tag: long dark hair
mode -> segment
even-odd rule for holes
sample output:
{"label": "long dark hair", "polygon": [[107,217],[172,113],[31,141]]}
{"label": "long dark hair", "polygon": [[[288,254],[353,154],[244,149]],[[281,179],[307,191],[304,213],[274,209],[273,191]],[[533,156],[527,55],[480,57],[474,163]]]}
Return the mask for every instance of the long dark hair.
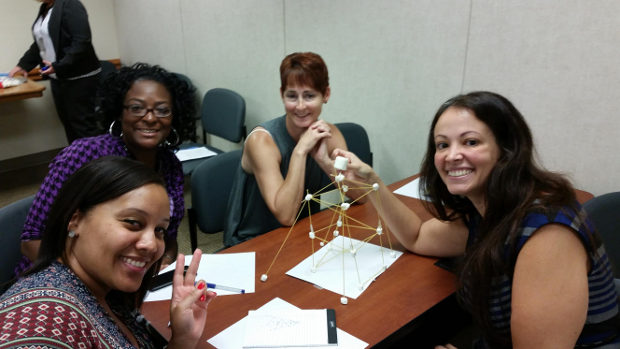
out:
{"label": "long dark hair", "polygon": [[[165,188],[164,182],[156,172],[142,163],[125,157],[113,156],[105,156],[92,161],[80,168],[66,180],[51,207],[47,225],[43,235],[38,257],[31,268],[24,275],[32,274],[45,268],[59,257],[65,265],[69,265],[66,253],[66,243],[68,236],[67,228],[73,214],[78,211],[85,213],[102,203],[106,202],[147,184],[157,184]],[[123,306],[137,309],[141,304],[151,279],[159,269],[162,260],[158,260],[146,273],[138,290],[132,293],[126,293],[118,291],[111,292],[112,296],[120,300]]]}
{"label": "long dark hair", "polygon": [[[129,67],[123,67],[117,71],[110,74],[99,88],[98,92],[99,98],[99,109],[105,120],[103,125],[107,128],[115,121],[121,119],[125,97],[134,82],[146,80],[158,82],[164,86],[170,94],[172,103],[172,127],[177,130],[179,137],[178,141],[182,142],[191,138],[194,132],[196,109],[195,87],[178,75],[170,72],[159,66],[142,63],[137,63]],[[114,125],[116,133],[120,133],[120,121]]]}
{"label": "long dark hair", "polygon": [[[434,129],[439,118],[449,107],[462,108],[470,111],[491,130],[500,149],[501,154],[486,183],[486,210],[480,219],[479,230],[473,243],[466,252],[459,278],[461,285],[461,299],[471,311],[474,318],[480,325],[488,341],[502,347],[510,347],[510,342],[506,343],[504,337],[494,332],[489,313],[489,298],[492,278],[502,274],[512,275],[511,267],[516,259],[515,242],[521,221],[534,206],[543,207],[569,206],[574,208],[575,198],[574,188],[563,176],[545,170],[536,163],[532,136],[529,128],[520,112],[504,97],[496,93],[481,91],[457,96],[446,101],[435,114],[428,137],[427,151],[422,164],[421,175],[422,187],[430,196],[432,202],[426,204],[428,209],[441,221],[472,220],[479,215],[472,203],[465,197],[450,194],[434,165],[435,148]],[[504,247],[505,241],[509,241],[512,253],[507,260]]]}

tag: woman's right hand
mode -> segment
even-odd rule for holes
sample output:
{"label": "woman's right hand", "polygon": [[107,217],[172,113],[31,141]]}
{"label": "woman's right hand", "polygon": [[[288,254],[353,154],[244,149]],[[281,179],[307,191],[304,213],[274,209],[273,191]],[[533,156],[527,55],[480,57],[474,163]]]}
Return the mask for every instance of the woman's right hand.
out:
{"label": "woman's right hand", "polygon": [[347,169],[344,173],[346,179],[353,181],[363,182],[369,184],[377,182],[379,179],[372,167],[360,160],[354,153],[341,149],[335,149],[332,154],[332,158],[339,156],[347,158],[349,161],[347,165]]}
{"label": "woman's right hand", "polygon": [[29,76],[28,75],[28,72],[20,67],[21,66],[15,66],[9,73],[8,77],[13,77],[16,75],[21,75],[25,77]]}

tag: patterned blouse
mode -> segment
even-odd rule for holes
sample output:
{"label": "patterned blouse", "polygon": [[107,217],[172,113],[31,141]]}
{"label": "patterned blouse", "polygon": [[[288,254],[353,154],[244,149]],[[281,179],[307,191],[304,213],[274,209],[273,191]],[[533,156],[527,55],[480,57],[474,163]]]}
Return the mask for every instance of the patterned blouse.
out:
{"label": "patterned blouse", "polygon": [[[22,241],[35,240],[40,239],[45,229],[48,213],[62,185],[68,178],[72,174],[85,164],[100,157],[112,155],[131,157],[122,139],[108,134],[98,136],[79,139],[61,151],[49,165],[49,171],[35,197],[25,222],[24,229],[21,236]],[[171,151],[162,149],[158,153],[159,171],[163,176],[170,199],[170,207],[171,217],[167,233],[168,237],[176,239],[178,227],[184,214],[184,200],[183,196],[184,184],[184,177],[181,163]],[[31,263],[25,256],[16,269],[16,274],[28,268]]]}
{"label": "patterned blouse", "polygon": [[[7,290],[0,298],[0,348],[135,348],[81,280],[66,266],[58,262],[54,262],[43,270],[20,279]],[[133,334],[138,342],[140,348],[155,348],[149,323],[135,310],[131,311],[125,310],[108,300],[108,304]]]}

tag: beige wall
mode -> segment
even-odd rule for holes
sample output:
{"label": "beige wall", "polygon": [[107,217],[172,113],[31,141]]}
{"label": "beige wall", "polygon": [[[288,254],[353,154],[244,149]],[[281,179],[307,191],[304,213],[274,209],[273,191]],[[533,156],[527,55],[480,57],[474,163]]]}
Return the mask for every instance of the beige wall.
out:
{"label": "beige wall", "polygon": [[[59,120],[55,110],[49,83],[42,82],[47,88],[43,97],[7,103],[0,103],[0,160],[4,160],[66,146],[66,140],[63,128]],[[39,2],[30,0],[2,0],[0,4],[0,13],[6,14],[0,22],[0,46],[2,50],[0,57],[0,71],[7,72],[14,67],[23,54],[32,43],[31,27],[39,7]],[[81,0],[89,15],[93,41],[96,52],[100,59],[106,59],[119,58],[116,30],[113,7],[113,0]]]}
{"label": "beige wall", "polygon": [[[168,69],[187,74],[197,85],[201,93],[213,87],[227,87],[240,92],[247,101],[247,124],[249,128],[284,112],[278,94],[278,65],[286,53],[310,50],[321,54],[329,65],[332,97],[324,109],[323,117],[330,122],[352,121],[362,124],[369,132],[377,169],[388,183],[418,171],[431,118],[440,104],[452,95],[478,89],[493,90],[509,97],[524,114],[533,130],[541,160],[550,169],[567,173],[579,187],[597,194],[620,190],[616,180],[620,171],[619,138],[620,122],[614,111],[620,92],[620,69],[616,67],[620,57],[620,2],[613,0],[590,1],[582,0],[388,0],[113,0],[101,4],[108,10],[114,7],[119,57],[126,63],[141,61],[160,64]],[[5,133],[0,124],[0,159],[8,157],[3,148]],[[25,21],[29,23],[35,9],[23,9]],[[214,139],[214,144],[230,149],[236,146]],[[85,1],[94,21],[92,7],[99,1]],[[41,136],[50,130],[28,130]]]}

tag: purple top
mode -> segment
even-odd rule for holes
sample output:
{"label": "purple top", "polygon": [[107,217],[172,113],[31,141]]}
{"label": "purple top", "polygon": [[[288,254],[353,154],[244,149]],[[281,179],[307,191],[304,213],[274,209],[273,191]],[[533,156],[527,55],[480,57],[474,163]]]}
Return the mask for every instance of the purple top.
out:
{"label": "purple top", "polygon": [[[98,136],[78,139],[59,153],[49,165],[49,171],[35,197],[27,217],[21,237],[22,241],[35,240],[40,239],[44,231],[49,211],[62,185],[70,175],[85,164],[100,157],[112,155],[131,157],[123,141],[120,137],[105,134]],[[159,165],[159,171],[162,175],[166,184],[166,189],[170,198],[170,210],[171,214],[169,226],[167,230],[167,236],[176,239],[178,227],[184,214],[184,177],[181,164],[172,151],[161,149],[157,154]],[[25,256],[15,271],[21,271],[30,266],[30,261]]]}

